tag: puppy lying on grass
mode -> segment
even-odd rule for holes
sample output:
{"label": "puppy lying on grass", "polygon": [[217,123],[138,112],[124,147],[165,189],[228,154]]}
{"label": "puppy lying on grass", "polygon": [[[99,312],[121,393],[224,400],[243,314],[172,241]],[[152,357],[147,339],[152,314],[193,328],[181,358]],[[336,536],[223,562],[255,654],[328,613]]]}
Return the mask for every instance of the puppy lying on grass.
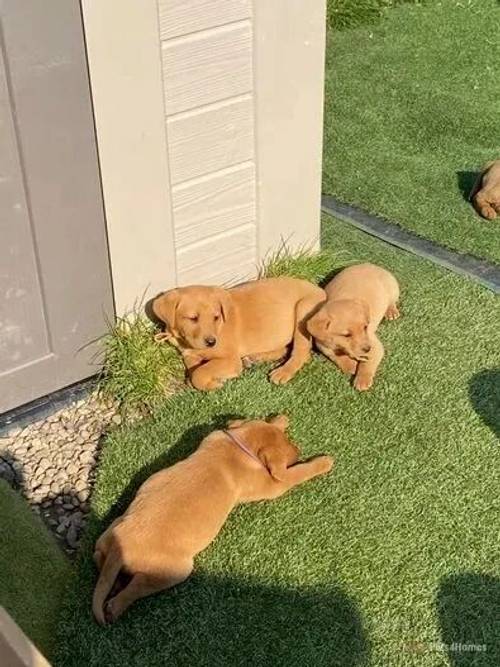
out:
{"label": "puppy lying on grass", "polygon": [[155,316],[166,325],[166,337],[180,349],[192,385],[199,390],[211,390],[221,387],[226,380],[240,375],[244,363],[279,360],[287,354],[287,348],[291,343],[291,352],[287,362],[272,371],[270,378],[275,384],[283,384],[289,381],[309,359],[312,343],[304,322],[313,310],[326,298],[323,290],[309,281],[285,277],[251,281],[230,289],[205,286],[192,286],[173,289],[156,298],[152,305]]}
{"label": "puppy lying on grass", "polygon": [[395,319],[400,316],[397,304],[399,297],[399,284],[391,273],[380,267],[367,263],[349,267],[345,269],[329,282],[325,289],[327,300],[307,323],[307,327],[312,336],[318,349],[338,366],[344,373],[355,375],[354,387],[360,391],[365,391],[372,386],[375,374],[384,354],[384,347],[376,335],[377,328],[382,318]]}
{"label": "puppy lying on grass", "polygon": [[477,212],[483,217],[489,220],[495,219],[500,212],[500,160],[487,163],[483,168],[470,194],[470,198]]}
{"label": "puppy lying on grass", "polygon": [[[277,498],[295,486],[329,471],[334,463],[330,456],[321,456],[298,464],[299,449],[285,435],[289,419],[282,415],[266,421],[255,420],[230,422],[227,430],[214,432],[204,439],[197,451],[186,459],[153,475],[141,487],[127,511],[112,523],[98,540],[95,547],[94,560],[100,572],[93,598],[93,612],[100,625],[114,621],[137,599],[172,587],[186,579],[193,571],[193,559],[215,539],[233,508],[240,503]],[[132,578],[125,587],[105,602],[120,572]]]}

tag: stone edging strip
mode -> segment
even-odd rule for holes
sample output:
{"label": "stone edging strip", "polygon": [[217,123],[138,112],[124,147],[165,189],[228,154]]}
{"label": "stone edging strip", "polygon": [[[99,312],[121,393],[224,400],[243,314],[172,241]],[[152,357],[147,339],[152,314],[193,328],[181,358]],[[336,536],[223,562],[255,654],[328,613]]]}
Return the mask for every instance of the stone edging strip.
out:
{"label": "stone edging strip", "polygon": [[322,195],[322,211],[351,225],[396,247],[425,258],[442,267],[475,280],[496,293],[500,293],[500,266],[488,261],[479,259],[471,255],[457,253],[403,229],[385,219],[373,216],[350,205],[339,202],[331,196]]}
{"label": "stone edging strip", "polygon": [[48,395],[32,401],[17,408],[15,408],[0,415],[0,437],[14,427],[23,427],[31,423],[45,418],[55,412],[88,395],[94,386],[97,376],[93,376],[68,387],[53,392]]}

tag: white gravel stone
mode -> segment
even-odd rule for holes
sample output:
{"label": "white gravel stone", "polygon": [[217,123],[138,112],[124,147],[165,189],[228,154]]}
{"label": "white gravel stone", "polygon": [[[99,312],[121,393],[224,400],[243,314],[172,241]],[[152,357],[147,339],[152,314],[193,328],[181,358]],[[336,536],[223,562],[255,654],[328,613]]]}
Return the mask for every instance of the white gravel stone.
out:
{"label": "white gravel stone", "polygon": [[87,398],[82,399],[50,416],[22,428],[13,426],[5,437],[0,438],[0,475],[15,487],[19,488],[35,511],[43,508],[42,517],[52,530],[59,530],[58,536],[67,551],[73,552],[79,543],[81,529],[85,525],[89,507],[88,501],[94,478],[94,471],[101,437],[110,427],[122,423],[115,402],[101,399],[95,393]]}
{"label": "white gravel stone", "polygon": [[42,474],[46,470],[50,468],[50,461],[46,458],[42,458],[38,463],[38,464],[36,471],[37,476],[38,475]]}

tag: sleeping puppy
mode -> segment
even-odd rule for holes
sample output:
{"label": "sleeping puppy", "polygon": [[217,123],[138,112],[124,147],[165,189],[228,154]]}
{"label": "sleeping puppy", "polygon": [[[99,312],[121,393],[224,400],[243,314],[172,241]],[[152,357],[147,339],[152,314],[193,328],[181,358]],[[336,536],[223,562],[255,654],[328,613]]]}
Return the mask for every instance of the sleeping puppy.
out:
{"label": "sleeping puppy", "polygon": [[483,168],[470,194],[470,198],[477,212],[483,217],[489,220],[495,219],[500,212],[500,160],[487,163]]}
{"label": "sleeping puppy", "polygon": [[[153,475],[140,488],[126,512],[112,523],[98,540],[95,547],[94,560],[100,572],[93,596],[93,612],[100,625],[114,621],[137,599],[172,587],[186,579],[193,571],[193,559],[213,541],[222,528],[231,510],[238,504],[277,498],[295,486],[329,471],[334,463],[330,456],[320,456],[298,464],[299,449],[285,435],[289,419],[282,415],[266,421],[254,420],[229,422],[227,429],[213,432],[203,440],[197,451],[186,459]],[[130,579],[124,588],[107,599],[120,572]]]}
{"label": "sleeping puppy", "polygon": [[399,297],[399,285],[394,276],[383,268],[368,263],[349,267],[340,272],[326,287],[327,300],[307,323],[308,330],[314,338],[316,346],[344,372],[355,376],[354,387],[361,391],[369,389],[372,385],[375,374],[384,354],[384,349],[375,332],[382,318],[395,319],[400,316],[397,304]]}
{"label": "sleeping puppy", "polygon": [[153,312],[166,326],[165,337],[180,349],[192,385],[199,390],[209,390],[221,387],[226,380],[240,375],[244,363],[279,360],[287,354],[287,348],[291,344],[291,354],[284,364],[272,371],[270,378],[275,384],[283,384],[289,381],[310,358],[311,338],[305,326],[306,319],[317,306],[326,298],[323,290],[308,281],[284,277],[251,281],[230,289],[205,286],[191,286],[174,289],[157,297],[152,304]]}

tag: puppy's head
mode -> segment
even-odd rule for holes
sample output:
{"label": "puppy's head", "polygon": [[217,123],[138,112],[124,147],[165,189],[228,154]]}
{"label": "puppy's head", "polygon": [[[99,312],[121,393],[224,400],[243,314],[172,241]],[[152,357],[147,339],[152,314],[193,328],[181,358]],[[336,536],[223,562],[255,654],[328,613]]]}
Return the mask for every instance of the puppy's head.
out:
{"label": "puppy's head", "polygon": [[300,454],[298,447],[290,441],[286,434],[286,429],[289,423],[288,417],[284,414],[264,420],[233,420],[228,423],[228,428],[241,430],[241,437],[245,444],[261,461],[275,480],[282,481],[287,468],[297,462]]}
{"label": "puppy's head", "polygon": [[191,286],[171,290],[161,295],[154,300],[152,307],[154,313],[158,319],[164,322],[169,332],[180,342],[190,349],[202,349],[215,347],[223,327],[227,320],[231,306],[231,297],[228,291],[217,287],[203,286]]}
{"label": "puppy's head", "polygon": [[365,361],[371,348],[368,332],[369,314],[367,307],[361,302],[346,299],[334,301],[324,304],[319,311],[308,320],[306,326],[313,338],[324,345],[346,355],[357,361]]}

